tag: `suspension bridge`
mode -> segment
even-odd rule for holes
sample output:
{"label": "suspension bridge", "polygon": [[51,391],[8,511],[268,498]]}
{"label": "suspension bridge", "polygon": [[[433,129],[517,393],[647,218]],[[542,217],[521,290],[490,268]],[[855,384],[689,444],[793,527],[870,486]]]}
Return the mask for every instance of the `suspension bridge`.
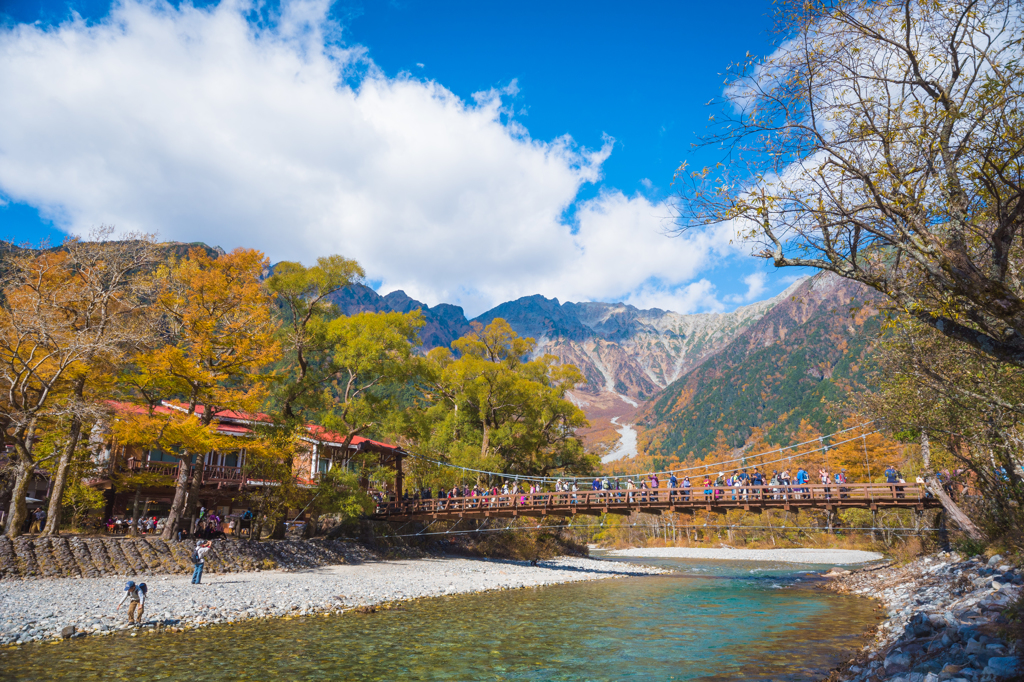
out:
{"label": "suspension bridge", "polygon": [[725,512],[736,509],[757,512],[769,509],[796,511],[803,509],[818,509],[829,511],[855,508],[872,510],[900,508],[919,511],[942,506],[921,485],[876,483],[846,483],[833,485],[763,486],[636,489],[624,490],[592,490],[503,494],[484,494],[475,496],[419,499],[391,499],[378,503],[374,515],[375,519],[393,521],[415,521],[559,516],[564,517],[614,514],[628,516],[636,512],[658,515],[668,512],[691,513],[695,511]]}

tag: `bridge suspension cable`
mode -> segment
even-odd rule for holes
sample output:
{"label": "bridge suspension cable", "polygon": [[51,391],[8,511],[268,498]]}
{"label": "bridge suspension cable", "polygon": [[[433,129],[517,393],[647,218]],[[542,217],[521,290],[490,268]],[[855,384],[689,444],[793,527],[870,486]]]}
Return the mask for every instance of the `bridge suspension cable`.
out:
{"label": "bridge suspension cable", "polygon": [[[873,424],[874,419],[848,428],[807,441],[786,446],[763,452],[732,459],[695,466],[638,474],[611,475],[602,477],[617,480],[711,469],[718,466],[754,459],[816,442],[824,443],[824,440]],[[576,476],[570,475],[556,476],[540,476],[500,473],[452,464],[414,453],[408,453],[409,457],[444,467],[475,474],[480,474],[510,480],[548,483],[567,479],[592,478],[589,476]],[[851,438],[802,452],[766,462],[761,462],[760,466],[791,460],[831,448],[879,433],[878,429],[870,432],[859,434]]]}

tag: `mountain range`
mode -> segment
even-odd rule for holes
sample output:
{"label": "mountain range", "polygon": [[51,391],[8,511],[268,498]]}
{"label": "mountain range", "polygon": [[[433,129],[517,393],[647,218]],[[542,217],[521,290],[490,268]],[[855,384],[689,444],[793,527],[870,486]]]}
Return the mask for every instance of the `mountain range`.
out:
{"label": "mountain range", "polygon": [[426,324],[420,334],[425,348],[448,345],[471,329],[472,320],[485,324],[503,317],[519,335],[536,339],[536,354],[549,353],[580,368],[587,381],[571,396],[587,414],[592,426],[581,434],[589,447],[611,457],[634,455],[637,433],[646,453],[660,458],[707,452],[720,429],[738,448],[754,427],[769,425],[778,441],[784,444],[803,418],[825,429],[832,419],[825,404],[864,384],[868,352],[880,326],[872,302],[877,298],[859,285],[826,273],[800,280],[775,297],[723,313],[684,314],[658,309],[640,309],[624,303],[565,302],[534,295],[501,304],[470,321],[459,306],[442,304],[430,307],[399,291],[382,296],[364,285],[354,285],[334,294],[333,300],[344,313],[421,310]]}

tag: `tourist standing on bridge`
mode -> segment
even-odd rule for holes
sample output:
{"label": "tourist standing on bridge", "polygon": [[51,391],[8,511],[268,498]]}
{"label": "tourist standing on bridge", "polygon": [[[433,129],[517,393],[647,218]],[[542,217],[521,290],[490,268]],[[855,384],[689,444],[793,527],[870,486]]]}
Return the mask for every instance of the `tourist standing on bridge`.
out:
{"label": "tourist standing on bridge", "polygon": [[673,501],[676,495],[676,490],[678,486],[678,480],[674,472],[671,472],[668,481],[668,486],[670,490],[670,502]]}
{"label": "tourist standing on bridge", "polygon": [[755,467],[751,476],[751,485],[756,488],[755,495],[757,499],[763,499],[763,488],[765,481],[762,473]]}
{"label": "tourist standing on bridge", "polygon": [[809,483],[809,473],[802,467],[800,467],[797,474],[795,483],[799,486],[795,491],[806,494],[808,492],[808,488],[804,487]]}
{"label": "tourist standing on bridge", "polygon": [[899,481],[900,476],[898,471],[894,467],[893,465],[889,465],[889,467],[885,470],[884,474],[886,478],[886,482],[889,484],[894,498],[897,497],[897,490],[899,489],[896,485]]}
{"label": "tourist standing on bridge", "polygon": [[682,494],[684,502],[690,500],[690,496],[691,482],[689,477],[684,477],[682,485],[683,490]]}
{"label": "tourist standing on bridge", "polygon": [[840,500],[849,496],[845,493],[848,493],[848,489],[844,486],[847,482],[846,468],[835,474],[835,481],[840,487],[838,488]]}
{"label": "tourist standing on bridge", "polygon": [[783,499],[789,499],[789,494],[793,492],[791,488],[792,480],[789,472],[786,468],[780,475],[780,480],[782,484],[783,488]]}

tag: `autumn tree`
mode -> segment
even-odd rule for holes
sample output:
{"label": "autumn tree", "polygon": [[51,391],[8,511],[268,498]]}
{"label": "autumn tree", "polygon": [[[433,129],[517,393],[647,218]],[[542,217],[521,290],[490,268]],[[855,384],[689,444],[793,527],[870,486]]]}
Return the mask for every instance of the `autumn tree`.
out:
{"label": "autumn tree", "polygon": [[866,284],[889,297],[905,314],[1004,363],[1024,367],[1024,290],[1021,283],[1021,229],[1024,224],[1024,14],[1013,0],[809,0],[780,5],[781,44],[768,58],[749,57],[731,68],[722,104],[703,143],[729,155],[717,166],[694,170],[679,168],[681,230],[731,221],[739,234],[779,267],[814,267]]}
{"label": "autumn tree", "polygon": [[69,294],[61,298],[60,304],[68,331],[91,348],[69,374],[69,389],[62,401],[62,410],[69,416],[67,437],[52,473],[51,496],[44,535],[57,535],[60,531],[65,488],[85,422],[96,420],[107,413],[105,402],[110,393],[110,383],[119,369],[147,344],[152,335],[151,295],[153,290],[152,270],[157,260],[157,250],[152,235],[128,234],[114,238],[113,228],[103,227],[90,234],[88,240],[70,239],[60,249],[66,254],[65,267],[70,271]]}
{"label": "autumn tree", "polygon": [[138,248],[113,246],[107,253],[111,258],[96,255],[98,250],[73,241],[65,248],[38,252],[26,250],[5,254],[0,315],[0,422],[5,441],[14,447],[15,478],[7,531],[9,538],[18,535],[27,513],[24,500],[29,481],[40,462],[36,448],[47,429],[70,423],[70,434],[55,470],[55,488],[47,531],[54,534],[59,527],[63,487],[86,413],[92,408],[83,401],[84,388],[97,363],[106,362],[132,344],[137,328],[128,321],[142,304],[137,286],[138,268],[148,261],[149,242],[140,239]]}
{"label": "autumn tree", "polygon": [[583,412],[567,398],[567,393],[585,381],[576,366],[558,363],[556,356],[544,355],[531,360],[535,341],[519,337],[505,320],[498,318],[485,327],[478,323],[473,323],[473,331],[451,344],[457,355],[445,348],[435,348],[428,355],[428,394],[434,406],[431,410],[431,437],[426,439],[435,451],[453,452],[468,460],[475,445],[472,462],[504,473],[544,475],[557,470],[572,474],[590,474],[596,469],[597,458],[586,454],[575,430],[588,425]]}
{"label": "autumn tree", "polygon": [[[191,249],[187,258],[176,261],[159,273],[163,283],[156,300],[164,325],[165,343],[141,355],[125,379],[138,400],[152,407],[167,399],[176,406],[168,416],[149,412],[149,421],[137,420],[141,432],[135,436],[122,427],[122,437],[141,444],[158,431],[167,451],[181,461],[174,496],[163,537],[169,540],[181,520],[188,489],[190,507],[194,507],[202,479],[203,456],[217,445],[216,416],[227,411],[256,415],[266,400],[272,378],[266,369],[280,357],[270,294],[261,284],[261,275],[268,263],[262,252],[242,248],[215,258],[202,249]],[[194,459],[193,474],[190,481],[188,463]]]}
{"label": "autumn tree", "polygon": [[[880,345],[877,354],[881,369],[879,390],[862,398],[863,407],[890,431],[920,443],[929,451],[924,473],[934,493],[942,499],[946,496],[930,475],[944,464],[969,471],[986,500],[987,524],[995,536],[1021,527],[1020,510],[1024,504],[1024,481],[1021,477],[1021,449],[1024,444],[1024,370],[965,344],[955,341],[912,319],[902,319],[893,324],[889,338]],[[944,507],[970,535],[978,535],[962,511],[944,501]]]}

